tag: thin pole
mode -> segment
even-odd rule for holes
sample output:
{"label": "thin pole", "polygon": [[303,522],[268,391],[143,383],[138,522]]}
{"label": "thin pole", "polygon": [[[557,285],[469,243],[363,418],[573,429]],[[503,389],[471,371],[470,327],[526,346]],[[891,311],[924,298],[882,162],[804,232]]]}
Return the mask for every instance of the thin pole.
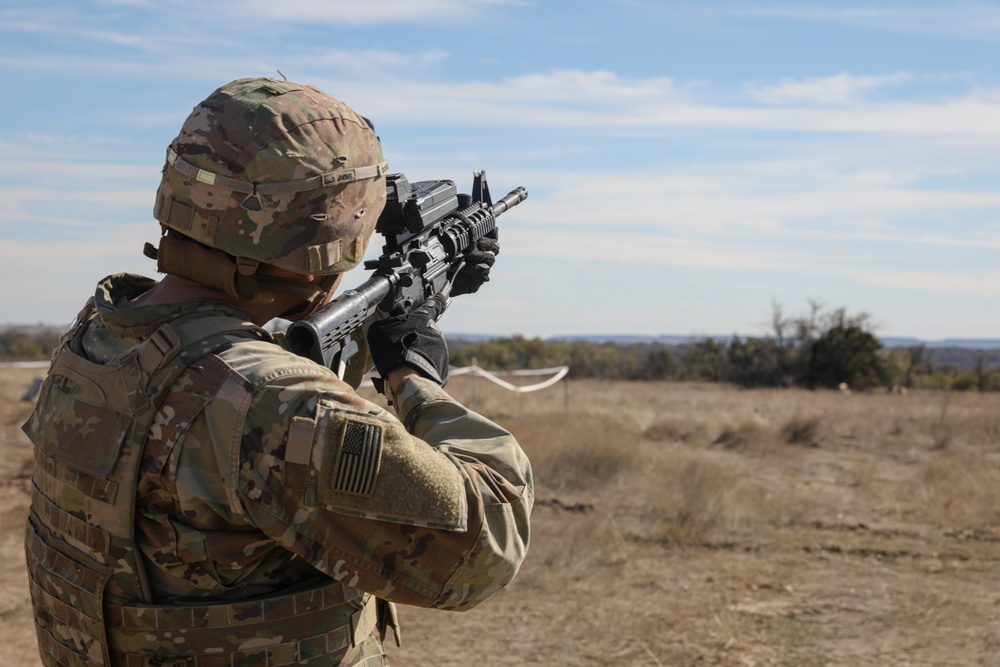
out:
{"label": "thin pole", "polygon": [[473,411],[477,411],[477,381],[478,369],[477,358],[473,355],[472,360],[473,371],[471,375],[471,390],[472,394],[471,407]]}

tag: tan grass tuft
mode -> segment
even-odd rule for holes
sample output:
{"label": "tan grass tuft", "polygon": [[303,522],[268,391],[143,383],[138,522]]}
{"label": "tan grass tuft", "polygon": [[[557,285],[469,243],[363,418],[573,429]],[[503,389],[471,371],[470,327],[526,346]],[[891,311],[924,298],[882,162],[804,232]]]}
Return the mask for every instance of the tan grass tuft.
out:
{"label": "tan grass tuft", "polygon": [[510,420],[511,429],[529,455],[536,479],[549,488],[558,491],[592,490],[637,467],[640,457],[635,445],[642,440],[640,434],[632,427],[589,418],[565,419],[561,418]]}
{"label": "tan grass tuft", "polygon": [[729,499],[729,493],[738,481],[733,470],[713,462],[693,460],[678,469],[665,482],[664,492],[659,503],[657,528],[662,538],[675,545],[691,545],[704,543],[717,526]]}
{"label": "tan grass tuft", "polygon": [[954,528],[993,529],[1000,526],[1000,470],[995,464],[985,465],[979,452],[949,451],[933,452],[933,455],[922,464],[915,486],[910,489],[922,503],[926,512],[932,519]]}
{"label": "tan grass tuft", "polygon": [[821,415],[815,415],[806,417],[797,416],[790,419],[781,427],[780,433],[785,442],[791,445],[799,445],[813,447],[819,447],[819,439],[820,429],[823,419]]}
{"label": "tan grass tuft", "polygon": [[747,450],[749,449],[758,450],[767,448],[775,442],[774,434],[758,422],[747,420],[737,424],[725,426],[711,444],[727,449]]}
{"label": "tan grass tuft", "polygon": [[648,427],[643,433],[644,437],[655,442],[672,442],[685,443],[692,442],[704,436],[705,428],[703,424],[692,419],[672,418],[660,419]]}

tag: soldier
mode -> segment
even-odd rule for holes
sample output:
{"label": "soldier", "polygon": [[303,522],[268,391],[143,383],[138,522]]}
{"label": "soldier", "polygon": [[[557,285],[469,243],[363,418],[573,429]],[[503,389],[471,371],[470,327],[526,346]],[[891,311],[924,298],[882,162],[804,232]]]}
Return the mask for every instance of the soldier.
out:
{"label": "soldier", "polygon": [[[443,389],[448,367],[447,349],[434,321],[443,305],[434,298],[411,315],[383,319],[370,326],[366,339],[395,415],[365,400],[327,368],[289,353],[260,326],[275,317],[302,318],[328,300],[345,272],[361,260],[385,200],[386,163],[370,122],[314,87],[266,79],[243,79],[222,87],[194,109],[169,149],[153,213],[163,228],[158,249],[146,246],[164,277],[160,282],[120,273],[104,279],[61,341],[26,431],[36,446],[32,505],[26,532],[26,552],[41,657],[47,666],[386,665],[382,642],[391,626],[398,642],[394,603],[453,610],[469,610],[512,580],[526,552],[533,488],[529,462],[510,433],[454,401]],[[486,238],[457,281],[454,293],[473,292],[486,280],[497,248]]]}

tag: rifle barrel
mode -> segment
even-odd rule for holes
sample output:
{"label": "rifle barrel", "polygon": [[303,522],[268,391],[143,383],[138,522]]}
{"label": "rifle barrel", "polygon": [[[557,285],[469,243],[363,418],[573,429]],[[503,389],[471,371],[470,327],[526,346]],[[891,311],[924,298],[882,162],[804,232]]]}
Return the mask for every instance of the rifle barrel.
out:
{"label": "rifle barrel", "polygon": [[518,187],[493,205],[492,210],[494,217],[498,216],[510,208],[520,203],[526,199],[528,195],[527,190],[523,187]]}

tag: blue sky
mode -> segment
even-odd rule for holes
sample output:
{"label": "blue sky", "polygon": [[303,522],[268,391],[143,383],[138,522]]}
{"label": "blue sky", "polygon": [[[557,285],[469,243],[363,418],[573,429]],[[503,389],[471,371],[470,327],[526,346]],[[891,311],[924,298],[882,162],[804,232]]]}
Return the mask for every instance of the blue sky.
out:
{"label": "blue sky", "polygon": [[806,311],[810,300],[872,314],[880,334],[940,338],[1000,337],[1000,2],[682,2],[639,0],[382,0],[378,2],[302,0],[197,3],[190,0],[2,0],[0,9],[0,266],[0,323],[68,323],[101,277],[121,270],[154,275],[140,248],[159,235],[150,210],[166,148],[192,107],[218,86],[236,78],[280,75],[324,89],[374,120],[392,169],[414,180],[448,178],[470,186],[473,170],[486,168],[494,195],[525,185],[530,199],[501,218],[502,251],[491,283],[477,295],[457,300],[442,324],[447,332],[540,335],[571,334],[761,334],[775,302],[792,314]]}

